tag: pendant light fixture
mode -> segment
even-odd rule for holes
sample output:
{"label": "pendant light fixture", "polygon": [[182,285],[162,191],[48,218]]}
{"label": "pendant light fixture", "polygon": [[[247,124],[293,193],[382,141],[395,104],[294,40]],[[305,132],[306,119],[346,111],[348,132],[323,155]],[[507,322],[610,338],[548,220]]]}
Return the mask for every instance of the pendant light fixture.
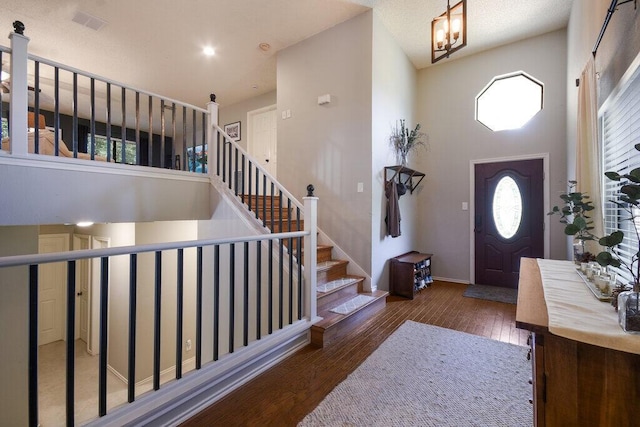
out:
{"label": "pendant light fixture", "polygon": [[462,0],[450,8],[449,0],[447,0],[447,8],[445,12],[432,20],[432,44],[431,44],[432,58],[431,62],[435,63],[443,58],[447,58],[453,53],[465,46],[467,41],[466,10],[466,0]]}

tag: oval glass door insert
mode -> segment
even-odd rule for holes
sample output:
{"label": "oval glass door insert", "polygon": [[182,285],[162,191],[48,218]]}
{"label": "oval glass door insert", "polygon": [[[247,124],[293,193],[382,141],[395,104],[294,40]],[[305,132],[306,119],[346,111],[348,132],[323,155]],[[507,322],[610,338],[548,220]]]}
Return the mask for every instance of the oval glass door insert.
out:
{"label": "oval glass door insert", "polygon": [[501,178],[496,187],[492,204],[492,209],[493,219],[498,232],[503,238],[508,239],[514,236],[518,230],[520,226],[522,218],[522,197],[518,186],[514,179],[508,176]]}

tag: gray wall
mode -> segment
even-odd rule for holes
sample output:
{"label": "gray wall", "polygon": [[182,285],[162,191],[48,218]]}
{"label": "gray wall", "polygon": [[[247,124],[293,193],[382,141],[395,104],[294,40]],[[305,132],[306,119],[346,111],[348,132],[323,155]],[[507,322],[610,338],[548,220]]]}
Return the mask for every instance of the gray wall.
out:
{"label": "gray wall", "polygon": [[227,124],[239,121],[241,122],[241,139],[238,143],[245,149],[247,149],[248,133],[247,113],[251,111],[276,104],[276,91],[274,90],[231,105],[221,105],[219,112],[219,126],[224,129],[224,125]]}
{"label": "gray wall", "polygon": [[205,177],[199,177],[183,172],[163,170],[159,173],[138,168],[134,171],[130,168],[111,165],[109,174],[97,165],[90,168],[81,166],[81,161],[58,162],[36,161],[17,162],[13,160],[0,158],[0,180],[3,184],[0,188],[0,216],[3,225],[26,225],[76,223],[80,221],[107,222],[135,222],[173,220],[204,219],[210,217],[209,200],[209,180]]}
{"label": "gray wall", "polygon": [[[549,154],[549,168],[550,200],[555,200],[556,195],[566,189],[566,123],[565,119],[566,97],[566,32],[561,30],[432,67],[421,70],[418,77],[418,122],[422,123],[430,136],[430,149],[421,160],[419,168],[428,174],[419,195],[420,240],[422,249],[433,253],[434,276],[465,282],[470,280],[470,216],[473,212],[461,210],[462,202],[470,202],[473,194],[470,187],[470,162],[474,160],[500,158],[545,153]],[[475,120],[475,97],[493,77],[522,69],[544,83],[544,108],[520,130],[493,132]],[[551,224],[550,254],[552,258],[564,258],[564,237],[558,222],[554,220]]]}
{"label": "gray wall", "polygon": [[[391,147],[388,139],[392,129],[400,119],[405,119],[408,126],[415,126],[417,95],[417,71],[382,23],[378,16],[374,13],[373,26],[372,86],[372,174],[369,185],[364,189],[371,194],[371,274],[373,287],[388,290],[388,259],[412,250],[424,251],[420,246],[419,237],[422,231],[421,221],[418,215],[418,198],[415,192],[412,196],[408,193],[399,199],[402,218],[401,225],[402,236],[395,238],[387,237],[385,220],[386,212],[386,199],[384,189],[384,167],[398,164],[395,152]],[[408,166],[418,169],[417,165],[418,157],[426,153],[420,149],[409,157]]]}
{"label": "gray wall", "polygon": [[[155,253],[139,254],[138,261],[138,309],[136,347],[136,382],[149,377],[153,374],[153,348],[155,280]],[[177,266],[177,251],[164,251],[162,255],[161,350],[161,371],[175,366],[176,326],[176,314],[177,292],[176,288]],[[183,350],[182,355],[183,361],[195,356],[195,293],[196,255],[195,248],[184,250],[184,299]],[[197,239],[197,221],[173,221],[169,223],[160,222],[136,224],[135,244],[139,245],[166,242],[175,242]],[[185,341],[191,339],[193,346],[190,351],[186,352]],[[127,354],[125,346],[121,346],[121,354]],[[118,305],[123,309],[127,306],[121,301]],[[126,334],[122,332],[120,340],[126,339]]]}
{"label": "gray wall", "polygon": [[[575,159],[577,119],[577,105],[578,89],[575,85],[575,80],[579,78],[590,56],[605,18],[609,3],[601,0],[574,1],[567,31],[568,35],[567,39],[567,106],[568,178],[575,179]],[[596,61],[596,71],[600,73],[600,77],[597,81],[598,87],[598,106],[602,105],[640,50],[640,10],[634,10],[632,3],[619,6],[618,11],[614,13],[597,52]]]}
{"label": "gray wall", "polygon": [[[27,387],[28,367],[28,272],[26,267],[0,269],[0,362],[0,425],[13,426],[26,426],[28,418],[28,391]],[[31,226],[27,227],[0,227],[0,256],[34,254],[38,252],[38,227]]]}
{"label": "gray wall", "polygon": [[[300,201],[308,184],[314,184],[319,201],[318,218],[319,227],[369,273],[371,262],[371,194],[370,184],[372,175],[372,81],[371,74],[372,52],[372,11],[360,15],[278,53],[277,87],[278,125],[278,179]],[[331,103],[318,106],[317,97],[325,94],[331,94]],[[290,110],[291,118],[282,121],[280,113],[284,110]],[[361,193],[356,192],[358,182],[364,183],[365,191]]]}

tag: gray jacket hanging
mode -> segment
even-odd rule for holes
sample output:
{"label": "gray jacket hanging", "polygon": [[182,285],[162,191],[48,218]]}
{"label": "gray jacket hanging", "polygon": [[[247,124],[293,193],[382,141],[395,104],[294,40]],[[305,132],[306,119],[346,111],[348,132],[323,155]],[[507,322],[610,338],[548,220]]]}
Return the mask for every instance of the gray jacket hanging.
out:
{"label": "gray jacket hanging", "polygon": [[387,200],[386,216],[385,220],[387,227],[387,234],[395,238],[401,235],[401,229],[400,224],[401,218],[399,206],[399,202],[398,189],[395,181],[387,181],[385,184],[385,193]]}

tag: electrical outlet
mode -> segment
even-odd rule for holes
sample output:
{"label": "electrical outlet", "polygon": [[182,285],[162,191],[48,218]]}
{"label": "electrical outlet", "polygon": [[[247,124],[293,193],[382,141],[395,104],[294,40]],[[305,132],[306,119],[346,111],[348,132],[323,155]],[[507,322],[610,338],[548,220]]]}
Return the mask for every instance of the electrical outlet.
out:
{"label": "electrical outlet", "polygon": [[186,342],[185,350],[188,351],[190,351],[192,347],[192,343],[191,339],[188,339]]}

